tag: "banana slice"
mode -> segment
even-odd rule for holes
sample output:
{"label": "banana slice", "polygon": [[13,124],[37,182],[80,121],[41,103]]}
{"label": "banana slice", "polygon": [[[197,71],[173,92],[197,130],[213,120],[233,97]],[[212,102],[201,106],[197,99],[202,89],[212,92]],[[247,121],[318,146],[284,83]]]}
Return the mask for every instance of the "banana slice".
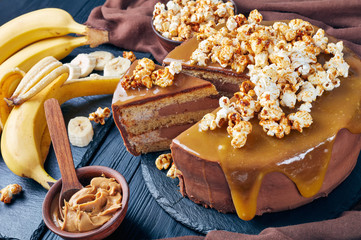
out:
{"label": "banana slice", "polygon": [[80,147],[84,147],[88,145],[93,138],[94,133],[92,125],[90,121],[87,117],[79,116],[81,117],[76,117],[70,120],[68,124],[68,131],[69,139],[70,143],[74,146]]}
{"label": "banana slice", "polygon": [[93,71],[96,64],[96,60],[95,57],[91,56],[88,54],[78,54],[70,63],[78,66],[81,68],[81,72],[80,77],[85,77],[87,76]]}
{"label": "banana slice", "polygon": [[107,65],[105,64],[114,58],[114,56],[111,52],[103,51],[96,51],[89,54],[89,55],[94,57],[96,60],[96,64],[94,69],[96,70],[100,70],[100,71],[104,70],[104,66]]}
{"label": "banana slice", "polygon": [[122,57],[118,57],[109,61],[104,67],[104,71],[103,75],[106,76],[120,76],[124,75],[126,71],[127,71],[131,64],[131,61],[128,59]]}
{"label": "banana slice", "polygon": [[64,64],[64,66],[68,67],[69,71],[69,75],[67,79],[68,80],[74,79],[78,79],[80,77],[81,73],[81,69],[78,65],[70,64],[72,63],[68,63]]}

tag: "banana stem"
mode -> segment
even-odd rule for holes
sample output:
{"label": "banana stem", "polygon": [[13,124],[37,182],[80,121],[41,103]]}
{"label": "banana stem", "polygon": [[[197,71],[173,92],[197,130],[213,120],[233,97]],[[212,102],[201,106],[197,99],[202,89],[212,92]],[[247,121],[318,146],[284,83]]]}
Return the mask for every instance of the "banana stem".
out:
{"label": "banana stem", "polygon": [[104,30],[101,30],[93,28],[88,27],[87,30],[86,34],[88,38],[88,40],[87,44],[89,44],[91,48],[97,47],[99,45],[109,42],[109,36],[108,31]]}

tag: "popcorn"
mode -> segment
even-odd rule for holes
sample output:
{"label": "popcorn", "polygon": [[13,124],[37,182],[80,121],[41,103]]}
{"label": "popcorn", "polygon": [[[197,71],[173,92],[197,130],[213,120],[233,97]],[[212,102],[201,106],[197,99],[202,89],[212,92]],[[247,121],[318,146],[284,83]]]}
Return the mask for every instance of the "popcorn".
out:
{"label": "popcorn", "polygon": [[212,130],[216,129],[217,125],[216,120],[215,122],[216,116],[214,114],[210,113],[207,113],[201,120],[199,126],[199,131],[203,131]]}
{"label": "popcorn", "polygon": [[171,153],[167,153],[169,154],[163,154],[159,155],[155,161],[155,163],[156,167],[160,170],[164,169],[168,169],[172,161],[172,157]]}
{"label": "popcorn", "polygon": [[20,185],[16,184],[11,184],[0,190],[1,198],[0,196],[0,201],[1,201],[5,203],[10,203],[13,197],[13,195],[20,193],[22,191],[22,187]]}
{"label": "popcorn", "polygon": [[135,54],[131,51],[124,51],[123,53],[123,57],[128,59],[132,62],[133,62],[137,59],[136,58]]}
{"label": "popcorn", "polygon": [[262,120],[258,123],[263,127],[263,129],[267,134],[269,136],[275,136],[278,138],[283,138],[284,136],[289,134],[291,130],[291,126],[289,120],[284,116],[283,115],[279,122],[272,120]]}
{"label": "popcorn", "polygon": [[[231,143],[231,145],[235,148],[240,148],[244,146],[246,142],[248,133],[249,134],[252,130],[252,125],[251,123],[247,121],[242,121],[238,119],[240,118],[235,117],[233,121],[234,121],[233,126],[231,125],[227,127],[227,131],[232,138]],[[231,117],[230,117],[232,120],[232,116],[236,116],[238,114],[233,113]]]}
{"label": "popcorn", "polygon": [[171,167],[168,171],[167,173],[167,177],[173,178],[173,179],[180,175],[181,175],[181,171],[177,169],[174,163],[172,163]]}
{"label": "popcorn", "polygon": [[[166,5],[159,3],[155,4],[153,12],[153,24],[156,30],[163,36],[170,39],[176,39],[179,41],[183,41],[199,34],[199,39],[211,36],[211,34],[215,31],[214,27],[218,24],[226,22],[230,16],[234,16],[234,5],[230,2],[224,3],[223,1],[187,0],[170,0]],[[211,24],[207,23],[214,22]]]}
{"label": "popcorn", "polygon": [[313,122],[312,117],[309,112],[303,111],[296,111],[298,112],[289,114],[287,118],[291,121],[292,127],[292,129],[295,129],[302,133],[303,132],[303,128],[309,127],[312,123]]}
{"label": "popcorn", "polygon": [[259,13],[257,9],[256,9],[252,11],[251,11],[249,15],[248,20],[250,23],[260,23],[263,19],[262,15]]}
{"label": "popcorn", "polygon": [[[263,16],[256,9],[249,14],[248,20],[241,14],[234,16],[230,16],[226,22],[226,26],[216,30],[207,36],[204,34],[198,39],[202,41],[191,57],[191,63],[206,67],[209,62],[216,63],[225,68],[229,68],[238,73],[243,73],[247,68],[250,81],[243,82],[240,87],[240,91],[234,94],[236,101],[231,103],[228,98],[220,98],[220,109],[216,112],[205,115],[199,126],[200,131],[214,130],[228,122],[227,132],[232,138],[231,145],[237,148],[244,146],[251,129],[246,130],[245,124],[250,124],[249,120],[257,116],[260,124],[267,135],[281,138],[289,134],[292,129],[302,132],[305,127],[309,127],[313,122],[311,112],[313,102],[326,91],[330,91],[340,86],[341,82],[340,77],[348,77],[349,66],[343,58],[343,42],[329,43],[324,31],[320,28],[314,35],[314,28],[310,23],[300,19],[291,20],[288,24],[281,22],[276,22],[271,26],[260,25]],[[332,54],[331,58],[322,65],[318,62],[318,57],[321,52],[327,54]],[[298,106],[298,110],[285,116],[286,109],[294,109]],[[222,6],[216,9],[221,12]]]}
{"label": "popcorn", "polygon": [[157,70],[152,73],[151,77],[154,85],[157,85],[161,87],[165,87],[170,86],[173,84],[174,76],[170,71],[169,68],[165,67],[167,68]]}
{"label": "popcorn", "polygon": [[147,58],[142,58],[144,59],[139,60],[137,66],[136,66],[132,76],[126,75],[122,78],[121,85],[125,90],[132,88],[137,88],[143,86],[149,89],[154,85],[158,86],[163,87],[171,86],[173,83],[174,75],[180,73],[182,67],[179,62],[172,62],[169,66],[162,69],[155,70],[155,64],[152,60]]}
{"label": "popcorn", "polygon": [[89,114],[89,117],[88,117],[90,121],[94,121],[96,123],[100,123],[102,125],[106,124],[105,123],[105,118],[111,117],[110,116],[110,109],[107,107],[103,108],[99,107],[98,108],[95,112]]}

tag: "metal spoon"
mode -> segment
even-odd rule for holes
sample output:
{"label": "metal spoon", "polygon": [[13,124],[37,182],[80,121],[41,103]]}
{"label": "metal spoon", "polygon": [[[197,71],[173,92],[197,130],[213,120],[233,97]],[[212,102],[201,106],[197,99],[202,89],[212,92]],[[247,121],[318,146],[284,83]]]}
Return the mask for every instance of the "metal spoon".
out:
{"label": "metal spoon", "polygon": [[59,103],[56,99],[52,98],[45,101],[44,106],[46,118],[54,150],[56,155],[60,170],[62,178],[62,186],[59,198],[59,211],[61,216],[64,217],[61,209],[64,205],[64,201],[69,201],[70,197],[78,191],[83,188],[82,184],[79,181],[76,174],[73,160],[69,141],[66,129],[64,120]]}

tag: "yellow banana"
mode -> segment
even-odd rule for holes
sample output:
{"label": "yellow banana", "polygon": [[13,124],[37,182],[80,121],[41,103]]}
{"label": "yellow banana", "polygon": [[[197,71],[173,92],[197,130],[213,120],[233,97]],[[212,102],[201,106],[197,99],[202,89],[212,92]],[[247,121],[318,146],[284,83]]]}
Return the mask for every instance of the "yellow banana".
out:
{"label": "yellow banana", "polygon": [[[24,71],[27,72],[38,62],[46,56],[52,56],[59,60],[62,59],[68,55],[76,48],[85,45],[89,45],[89,40],[88,36],[77,37],[67,36],[60,36],[62,37],[50,38],[36,42],[17,52],[0,65],[0,134],[11,110],[11,109],[3,99],[11,96],[20,80],[21,79],[19,74],[15,75],[13,74],[10,78],[9,72],[16,68],[19,68]],[[8,90],[9,85],[13,87]],[[3,84],[6,80],[7,84]]]}
{"label": "yellow banana", "polygon": [[25,74],[26,73],[17,68],[14,68],[4,72],[0,80],[0,134],[1,132],[11,109],[7,106],[6,102],[2,100],[2,99],[10,97],[13,93],[18,85],[20,81],[24,76]]}
{"label": "yellow banana", "polygon": [[[37,41],[48,38],[63,36],[72,33],[89,36],[89,40],[94,39],[93,33],[98,36],[99,32],[102,36],[107,38],[107,32],[89,28],[85,25],[75,22],[71,15],[67,12],[61,9],[53,8],[43,8],[45,9],[36,10],[20,16],[4,24],[0,28],[0,63],[4,62],[9,57],[19,50]],[[92,47],[97,45],[98,37],[95,42],[89,42]]]}
{"label": "yellow banana", "polygon": [[60,104],[72,98],[83,96],[102,94],[112,94],[114,91],[120,79],[115,77],[101,78],[91,78],[72,80],[64,82],[67,78],[67,74],[63,74],[32,98],[20,105],[13,108],[5,125],[3,131],[1,138],[1,152],[4,160],[11,171],[20,176],[32,178],[43,186],[44,188],[49,189],[50,187],[49,183],[56,181],[46,173],[43,167],[50,144],[50,137],[47,131],[46,122],[43,104],[48,98],[56,98]]}
{"label": "yellow banana", "polygon": [[76,48],[85,45],[89,44],[87,36],[77,37],[64,36],[42,40],[32,44],[21,50],[13,55],[0,65],[0,74],[10,69],[17,67],[26,72],[34,65],[42,59],[47,56],[52,56],[59,60],[60,60],[67,56]]}

